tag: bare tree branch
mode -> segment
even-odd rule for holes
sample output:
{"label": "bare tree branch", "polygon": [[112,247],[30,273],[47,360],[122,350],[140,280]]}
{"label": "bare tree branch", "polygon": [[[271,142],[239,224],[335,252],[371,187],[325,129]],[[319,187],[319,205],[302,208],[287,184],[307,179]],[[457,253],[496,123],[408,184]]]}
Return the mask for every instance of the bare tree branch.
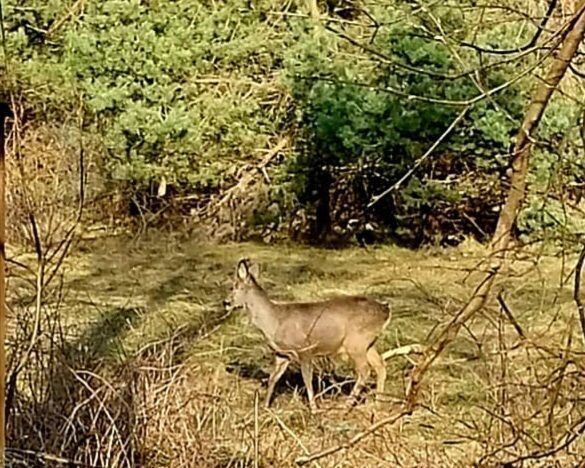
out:
{"label": "bare tree branch", "polygon": [[395,190],[415,172],[422,164],[454,129],[457,125],[465,116],[471,107],[469,106],[463,109],[443,133],[431,146],[413,165],[401,178],[390,187],[374,197],[367,206],[369,209],[387,195]]}
{"label": "bare tree branch", "polygon": [[512,313],[505,300],[503,296],[502,292],[500,292],[497,297],[497,299],[500,305],[502,310],[505,314],[510,322],[513,326],[520,337],[525,340],[526,336],[522,328]]}
{"label": "bare tree branch", "polygon": [[[369,53],[385,63],[411,72],[425,75],[440,79],[456,80],[503,65],[507,64],[525,56],[541,50],[545,45],[555,38],[559,31],[555,32],[544,44],[537,46],[536,44],[541,34],[536,35],[531,41],[533,44],[524,46],[506,55],[515,55],[489,64],[481,65],[472,69],[468,69],[458,73],[441,73],[423,69],[400,62],[370,45],[367,45],[330,25],[324,25],[326,29],[364,51]],[[429,40],[437,40],[443,43],[443,38],[435,38],[431,36],[415,34],[416,37],[423,37]],[[545,16],[542,21],[548,20],[549,16]],[[426,6],[420,10],[428,9],[428,6]],[[544,27],[539,30],[541,33]],[[463,45],[459,41],[458,45]],[[552,1],[554,4],[557,0]]]}
{"label": "bare tree branch", "polygon": [[456,80],[467,76],[475,72],[475,70],[468,70],[464,72],[454,74],[435,72],[434,71],[412,66],[395,60],[389,56],[377,50],[372,46],[364,44],[343,32],[327,24],[325,28],[353,45],[374,56],[385,63],[408,71],[414,73],[425,75],[439,79],[450,80]]}
{"label": "bare tree branch", "polygon": [[585,339],[585,305],[582,298],[581,293],[582,270],[585,262],[585,244],[582,249],[578,260],[576,266],[575,271],[574,294],[574,300],[576,304],[582,329],[584,341]]}
{"label": "bare tree branch", "polygon": [[479,52],[484,53],[498,55],[505,55],[516,54],[531,49],[536,45],[555,9],[557,5],[558,0],[551,0],[545,14],[542,18],[533,37],[525,45],[510,49],[496,49],[479,46],[475,44],[463,41],[458,43],[465,47],[471,48]]}
{"label": "bare tree branch", "polygon": [[581,78],[585,79],[585,72],[577,68],[574,64],[570,64],[570,66],[569,66],[572,72],[577,76]]}
{"label": "bare tree branch", "polygon": [[497,94],[513,85],[526,76],[532,73],[535,69],[541,65],[551,56],[558,46],[562,39],[567,33],[567,24],[556,33],[554,46],[550,49],[541,57],[532,64],[516,75],[507,81],[497,86],[466,100],[459,100],[441,99],[409,93],[391,86],[376,86],[363,83],[337,79],[326,76],[305,76],[298,74],[294,77],[298,79],[310,81],[320,81],[360,87],[382,92],[393,94],[412,100],[458,107],[463,106],[471,106],[485,99]]}
{"label": "bare tree branch", "polygon": [[555,446],[547,450],[538,451],[504,462],[499,466],[517,466],[517,464],[528,460],[537,460],[550,457],[564,450],[568,447],[585,433],[585,417],[576,423],[562,438]]}
{"label": "bare tree branch", "polygon": [[414,369],[407,395],[407,406],[413,408],[416,404],[421,383],[427,371],[442,352],[456,337],[460,328],[482,309],[490,294],[495,278],[504,265],[509,244],[512,237],[512,230],[525,197],[526,180],[531,146],[530,136],[535,132],[551,97],[563,77],[585,34],[585,0],[581,0],[578,10],[570,23],[573,26],[566,31],[563,45],[553,61],[545,83],[539,86],[526,112],[522,126],[518,133],[514,150],[512,154],[512,173],[509,192],[500,214],[490,248],[492,253],[491,271],[486,274],[467,303],[441,332],[419,365]]}
{"label": "bare tree branch", "polygon": [[393,349],[387,351],[382,354],[382,359],[387,360],[393,358],[393,357],[407,355],[413,353],[420,353],[424,352],[424,346],[419,344],[412,344],[403,346]]}

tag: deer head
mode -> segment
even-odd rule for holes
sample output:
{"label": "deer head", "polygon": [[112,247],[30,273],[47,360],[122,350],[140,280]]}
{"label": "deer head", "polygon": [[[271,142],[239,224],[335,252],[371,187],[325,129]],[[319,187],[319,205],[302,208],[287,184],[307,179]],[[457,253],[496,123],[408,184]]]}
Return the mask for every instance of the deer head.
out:
{"label": "deer head", "polygon": [[230,295],[224,302],[224,306],[229,310],[237,308],[248,308],[254,297],[261,289],[256,280],[259,276],[259,269],[257,265],[251,263],[249,259],[243,258],[237,264],[233,286]]}

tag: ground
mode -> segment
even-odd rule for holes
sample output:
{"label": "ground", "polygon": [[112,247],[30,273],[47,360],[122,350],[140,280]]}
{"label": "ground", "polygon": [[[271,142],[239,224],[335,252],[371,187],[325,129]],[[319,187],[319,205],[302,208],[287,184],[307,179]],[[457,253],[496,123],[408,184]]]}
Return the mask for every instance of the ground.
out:
{"label": "ground", "polygon": [[[140,240],[114,239],[83,241],[66,263],[64,312],[68,329],[80,347],[91,348],[92,371],[114,379],[131,366],[130,379],[113,386],[132,389],[135,464],[146,466],[275,466],[294,466],[297,457],[343,442],[395,411],[404,397],[409,374],[418,356],[399,356],[388,361],[387,402],[377,405],[368,391],[362,403],[349,411],[344,402],[354,377],[350,362],[323,362],[315,381],[319,389],[319,413],[310,414],[298,368],[291,368],[282,380],[270,411],[261,407],[273,355],[242,311],[226,314],[221,303],[228,293],[237,260],[244,255],[262,266],[260,282],[275,300],[315,300],[339,294],[367,294],[389,303],[394,317],[376,346],[381,352],[411,343],[428,344],[434,333],[448,321],[470,294],[481,275],[485,248],[470,242],[453,249],[408,250],[394,246],[332,250],[283,244],[269,245],[250,243],[216,245],[173,239],[161,234]],[[420,406],[413,414],[383,428],[352,447],[322,459],[310,466],[468,466],[509,459],[555,445],[568,420],[563,386],[548,414],[539,414],[538,407],[548,402],[548,383],[537,389],[563,357],[547,358],[537,346],[529,347],[493,302],[463,330],[428,374]],[[572,282],[558,283],[570,273],[572,259],[556,257],[552,248],[518,254],[507,277],[501,282],[508,304],[523,332],[552,349],[564,350],[570,333],[576,354],[583,350],[572,294]],[[553,458],[562,466],[575,461],[585,445],[578,441]],[[531,445],[503,447],[514,434],[533,441]],[[582,399],[571,411],[584,412]],[[550,435],[544,435],[544,421],[550,425]],[[499,445],[504,448],[486,458]],[[509,385],[503,395],[501,382]]]}

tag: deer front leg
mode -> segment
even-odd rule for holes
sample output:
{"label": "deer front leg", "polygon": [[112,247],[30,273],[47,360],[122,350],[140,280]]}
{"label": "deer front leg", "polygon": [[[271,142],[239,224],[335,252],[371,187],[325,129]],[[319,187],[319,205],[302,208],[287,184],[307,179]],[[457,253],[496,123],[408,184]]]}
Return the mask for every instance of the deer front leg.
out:
{"label": "deer front leg", "polygon": [[374,370],[376,374],[377,381],[376,386],[376,398],[380,403],[384,398],[384,388],[387,375],[385,364],[383,359],[373,346],[367,350],[367,359],[369,364]]}
{"label": "deer front leg", "polygon": [[267,409],[270,405],[275,386],[286,370],[290,363],[290,362],[287,358],[277,355],[275,359],[275,365],[273,370],[269,378],[267,392],[265,400],[265,406]]}
{"label": "deer front leg", "polygon": [[370,370],[366,353],[362,353],[352,356],[355,364],[355,368],[357,373],[357,378],[354,386],[350,394],[348,401],[348,405],[352,406],[356,404],[361,391],[369,376]]}
{"label": "deer front leg", "polygon": [[317,409],[314,399],[314,394],[312,382],[312,364],[310,360],[306,360],[301,362],[301,371],[302,375],[307,391],[310,409],[311,409],[311,412],[315,413]]}

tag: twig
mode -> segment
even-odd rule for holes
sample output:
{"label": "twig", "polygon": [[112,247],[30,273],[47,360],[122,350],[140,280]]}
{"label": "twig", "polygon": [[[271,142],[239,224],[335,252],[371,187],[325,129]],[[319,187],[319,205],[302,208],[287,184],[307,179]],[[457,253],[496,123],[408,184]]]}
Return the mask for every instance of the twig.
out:
{"label": "twig", "polygon": [[266,155],[258,166],[257,165],[258,169],[263,169],[270,163],[272,159],[285,149],[289,142],[289,138],[285,137],[273,148],[268,151]]}
{"label": "twig", "polygon": [[497,86],[466,100],[439,99],[424,95],[413,94],[390,86],[376,86],[363,83],[337,79],[325,76],[304,76],[299,74],[295,75],[296,78],[311,81],[319,81],[330,82],[366,88],[376,91],[397,95],[411,100],[457,107],[462,106],[471,106],[488,98],[497,94],[513,85],[526,76],[532,74],[534,70],[544,63],[557,49],[558,45],[562,42],[563,34],[571,22],[567,22],[552,36],[558,40],[541,57],[522,71],[507,81]]}
{"label": "twig", "polygon": [[510,49],[500,49],[488,48],[476,45],[476,44],[463,41],[459,43],[461,46],[470,48],[479,52],[484,53],[498,55],[505,55],[514,54],[528,50],[532,48],[536,45],[555,9],[556,8],[557,0],[551,0],[545,14],[541,19],[541,23],[537,25],[537,30],[531,39],[525,45]]}
{"label": "twig", "polygon": [[17,376],[27,363],[37,343],[40,333],[44,293],[45,263],[45,258],[43,253],[42,244],[40,237],[37,223],[34,215],[31,211],[29,218],[34,239],[35,249],[37,257],[37,266],[35,286],[35,305],[33,326],[28,346],[23,356],[13,372]]}
{"label": "twig", "polygon": [[[356,21],[347,20],[342,18],[337,18],[329,17],[325,20],[329,23],[337,23],[349,25],[360,26],[368,28],[373,28],[377,27],[377,23],[364,23]],[[285,11],[287,12],[271,10],[266,12],[267,15],[274,16],[309,19],[312,15],[302,13]]]}
{"label": "twig", "polygon": [[53,23],[46,33],[46,36],[49,36],[55,33],[59,29],[71,18],[76,14],[78,10],[82,10],[83,6],[84,0],[78,0],[75,4],[69,8],[67,13],[62,17],[58,20]]}
{"label": "twig", "polygon": [[466,106],[443,133],[431,146],[414,164],[397,182],[380,194],[375,196],[367,206],[369,208],[376,204],[380,200],[396,189],[400,187],[401,184],[409,178],[443,141],[452,131],[456,126],[465,116],[470,109],[471,105]]}
{"label": "twig", "polygon": [[47,453],[30,450],[13,448],[8,447],[6,448],[8,462],[12,459],[14,455],[27,456],[30,460],[31,456],[40,461],[58,463],[63,465],[87,468],[101,468],[103,466],[84,463]]}
{"label": "twig", "polygon": [[536,460],[550,457],[565,449],[585,433],[585,418],[582,418],[571,428],[568,431],[555,446],[547,450],[533,452],[529,454],[515,458],[515,459],[507,461],[501,464],[501,466],[515,466],[519,463],[529,460]]}
{"label": "twig", "polygon": [[277,423],[286,433],[290,435],[304,452],[308,456],[310,452],[298,436],[292,429],[288,427],[276,413],[269,409],[268,408],[268,413],[272,416]]}
{"label": "twig", "polygon": [[574,74],[579,77],[583,79],[585,79],[585,72],[577,68],[574,64],[570,64],[569,67]]}
{"label": "twig", "polygon": [[309,455],[297,458],[296,463],[300,466],[333,454],[350,448],[358,443],[364,438],[375,432],[382,427],[396,422],[411,413],[411,410],[405,409],[386,418],[382,419],[365,430],[356,435],[348,441],[339,445],[322,450]]}
{"label": "twig", "polygon": [[479,233],[479,234],[485,238],[488,238],[489,236],[480,226],[473,218],[464,212],[461,212],[462,216],[468,220],[472,225]]}
{"label": "twig", "polygon": [[502,292],[499,292],[497,296],[497,300],[500,305],[502,310],[505,314],[510,322],[513,326],[520,337],[524,340],[528,339],[527,338],[522,328],[517,321],[513,315],[504,298]]}
{"label": "twig", "polygon": [[[238,182],[233,186],[225,191],[222,197],[217,201],[217,205],[219,206],[223,205],[230,200],[233,194],[240,188],[245,187],[255,179],[255,172],[251,171],[246,174],[240,176]],[[252,168],[257,170],[266,175],[265,178],[269,176],[265,174],[266,168],[273,159],[286,147],[289,142],[288,138],[285,137],[273,148],[269,150],[260,163]],[[246,169],[245,165],[242,169]],[[269,182],[268,178],[267,182]]]}
{"label": "twig", "polygon": [[576,304],[579,316],[583,334],[583,338],[585,341],[585,305],[581,296],[581,279],[582,271],[585,260],[585,245],[584,245],[576,265],[575,272],[574,295],[573,297]]}
{"label": "twig", "polygon": [[[207,327],[208,324],[204,324],[199,333],[189,339],[200,341],[206,339],[220,329],[224,322],[232,315],[233,309],[231,309],[211,322],[210,328]],[[161,339],[150,342],[144,345],[133,354],[138,357],[151,348],[170,342],[172,342],[179,337],[189,332],[189,327],[186,325],[179,328],[169,337],[168,336]]]}
{"label": "twig", "polygon": [[423,74],[434,78],[446,80],[454,80],[465,77],[476,72],[473,70],[468,70],[459,74],[446,74],[416,67],[394,60],[387,55],[368,45],[363,44],[359,41],[332,26],[326,25],[325,28],[355,46],[360,48],[364,51],[373,55],[383,62],[389,65],[406,70],[412,73]]}
{"label": "twig", "polygon": [[254,468],[258,468],[259,464],[259,420],[258,416],[259,410],[259,394],[257,390],[254,397]]}

